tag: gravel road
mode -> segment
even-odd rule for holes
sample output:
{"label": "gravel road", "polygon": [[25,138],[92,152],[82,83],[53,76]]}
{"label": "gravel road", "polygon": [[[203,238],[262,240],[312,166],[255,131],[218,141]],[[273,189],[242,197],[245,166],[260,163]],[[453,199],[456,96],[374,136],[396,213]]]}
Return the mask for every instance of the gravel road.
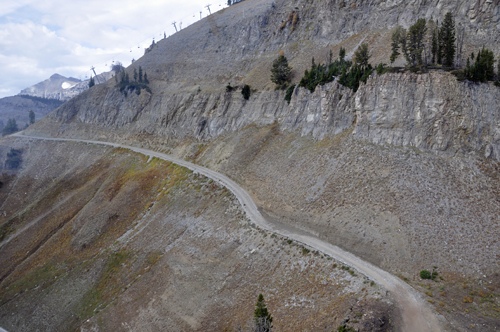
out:
{"label": "gravel road", "polygon": [[25,136],[21,132],[11,136],[54,141],[70,141],[104,145],[128,149],[145,155],[155,157],[175,163],[210,178],[229,189],[239,201],[251,221],[262,228],[304,244],[332,257],[349,266],[378,283],[391,293],[397,302],[402,314],[403,322],[403,332],[435,332],[443,330],[438,318],[427,304],[414,289],[399,278],[363,260],[348,252],[315,237],[303,233],[299,234],[289,230],[285,230],[268,222],[263,217],[249,194],[235,182],[226,176],[212,170],[166,154],[145,149],[107,142],[75,139],[51,138]]}

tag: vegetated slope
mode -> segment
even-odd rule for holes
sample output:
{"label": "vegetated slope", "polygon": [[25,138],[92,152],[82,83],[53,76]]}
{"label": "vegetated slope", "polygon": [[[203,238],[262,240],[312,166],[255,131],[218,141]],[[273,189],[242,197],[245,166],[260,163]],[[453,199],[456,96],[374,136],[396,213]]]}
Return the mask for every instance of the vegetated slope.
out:
{"label": "vegetated slope", "polygon": [[298,330],[331,331],[346,320],[363,331],[394,330],[399,324],[399,315],[381,288],[323,255],[306,250],[301,246],[250,227],[238,203],[228,190],[205,178],[173,164],[124,150],[79,143],[43,142],[19,138],[2,139],[0,154],[2,162],[10,148],[22,151],[22,167],[2,174],[0,193],[2,198],[0,226],[2,237],[0,244],[0,323],[9,331],[53,330],[112,331],[138,330],[199,331],[231,330],[250,322],[257,294],[263,293],[274,318],[273,325],[279,330]]}

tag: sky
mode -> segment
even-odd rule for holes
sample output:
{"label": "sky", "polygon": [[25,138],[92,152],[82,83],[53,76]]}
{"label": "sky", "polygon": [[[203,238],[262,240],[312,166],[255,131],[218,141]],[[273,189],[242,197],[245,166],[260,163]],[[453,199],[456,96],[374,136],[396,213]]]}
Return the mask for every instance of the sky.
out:
{"label": "sky", "polygon": [[130,65],[132,59],[139,59],[144,53],[144,49],[152,43],[153,39],[157,40],[176,32],[172,22],[176,21],[178,30],[181,22],[184,28],[200,19],[200,10],[204,19],[209,13],[206,5],[211,4],[210,9],[212,13],[225,7],[226,0],[193,0],[189,1],[157,0],[142,1],[132,0],[35,0],[0,0],[0,98],[18,94],[21,90],[49,78],[54,73],[83,80],[90,76],[90,69],[93,65],[97,73],[109,71],[112,64],[120,61],[125,66]]}

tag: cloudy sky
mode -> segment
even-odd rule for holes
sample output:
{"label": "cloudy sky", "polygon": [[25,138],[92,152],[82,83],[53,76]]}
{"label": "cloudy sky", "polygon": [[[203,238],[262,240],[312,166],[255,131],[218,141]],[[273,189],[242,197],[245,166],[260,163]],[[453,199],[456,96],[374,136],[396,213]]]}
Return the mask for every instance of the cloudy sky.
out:
{"label": "cloudy sky", "polygon": [[0,0],[0,98],[17,94],[22,90],[48,78],[55,73],[84,80],[90,73],[90,67],[94,65],[97,73],[108,71],[113,61],[120,61],[127,67],[133,58],[137,59],[143,55],[145,47],[149,46],[153,39],[157,40],[163,38],[164,32],[168,36],[175,32],[172,22],[182,23],[183,28],[199,19],[201,10],[203,18],[207,16],[208,10],[204,7],[210,3],[212,13],[223,8],[227,0],[193,0],[189,1],[159,0],[140,1],[134,0],[20,0]]}

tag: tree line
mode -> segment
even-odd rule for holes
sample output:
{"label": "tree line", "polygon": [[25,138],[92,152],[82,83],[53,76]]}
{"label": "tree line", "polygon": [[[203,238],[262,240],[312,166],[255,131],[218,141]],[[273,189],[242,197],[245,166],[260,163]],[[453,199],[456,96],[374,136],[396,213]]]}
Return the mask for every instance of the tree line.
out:
{"label": "tree line", "polygon": [[[500,60],[499,58],[497,77],[495,73],[495,59],[492,51],[484,47],[468,56],[465,67],[462,64],[462,47],[465,34],[463,29],[457,30],[453,14],[449,12],[445,16],[442,24],[422,18],[418,20],[407,30],[399,26],[395,28],[391,36],[391,49],[390,62],[392,66],[401,55],[406,61],[406,68],[414,72],[420,72],[430,69],[437,68],[451,71],[460,80],[468,80],[476,82],[482,82],[495,80],[495,85],[500,86]],[[367,78],[375,71],[379,74],[391,71],[399,71],[399,68],[393,68],[381,63],[374,68],[369,64],[370,54],[368,44],[363,43],[356,50],[352,61],[345,60],[345,49],[341,47],[337,61],[332,61],[332,55],[331,51],[325,64],[317,64],[313,57],[311,68],[305,71],[298,85],[314,92],[316,87],[331,82],[337,78],[339,83],[356,91],[359,87],[360,82],[366,83]],[[271,70],[271,80],[275,85],[276,89],[286,90],[285,99],[289,103],[296,85],[291,85],[292,68],[281,51],[279,57],[273,62]]]}
{"label": "tree line", "polygon": [[[116,86],[126,97],[128,94],[128,92],[133,92],[134,90],[137,95],[140,95],[142,88],[150,93],[152,92],[148,86],[149,82],[146,71],[144,71],[140,65],[138,71],[134,68],[133,76],[133,80],[131,80],[129,75],[124,69],[115,74],[115,78]],[[120,76],[120,78],[117,77]]]}
{"label": "tree line", "polygon": [[[453,15],[448,11],[441,25],[437,22],[420,19],[407,30],[407,31],[398,25],[392,35],[392,51],[390,59],[392,65],[400,55],[403,55],[407,63],[407,67],[413,69],[417,68],[422,69],[436,67],[451,70],[454,75],[460,80],[467,80],[478,82],[493,81],[495,78],[495,59],[492,51],[484,47],[476,52],[476,56],[473,51],[467,58],[465,68],[462,68],[462,46],[465,35],[463,29],[457,31],[456,25]],[[499,60],[497,74],[500,74],[500,62]],[[497,77],[496,84],[499,85]]]}
{"label": "tree line", "polygon": [[[337,60],[332,61],[333,57],[331,50],[325,64],[316,64],[315,59],[312,58],[311,68],[305,70],[304,74],[297,86],[306,88],[313,93],[317,86],[331,82],[336,78],[338,78],[339,83],[356,91],[357,91],[361,82],[365,83],[374,70],[372,66],[369,62],[371,55],[368,48],[368,44],[362,43],[355,52],[352,61],[346,59],[346,52],[345,48],[340,48]],[[292,68],[288,63],[288,59],[281,53],[273,63],[271,70],[271,81],[276,84],[276,89],[286,90],[285,96],[285,100],[289,103],[296,85],[290,85],[292,74]]]}

